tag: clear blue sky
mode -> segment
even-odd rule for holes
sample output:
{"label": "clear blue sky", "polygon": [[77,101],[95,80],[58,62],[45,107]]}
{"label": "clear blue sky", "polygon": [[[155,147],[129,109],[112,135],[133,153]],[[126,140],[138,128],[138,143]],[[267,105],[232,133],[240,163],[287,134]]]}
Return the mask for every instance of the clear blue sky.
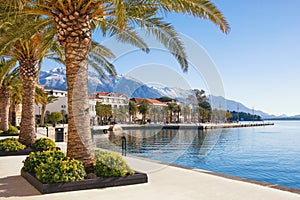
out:
{"label": "clear blue sky", "polygon": [[[180,15],[171,15],[166,20],[172,23],[177,31],[190,37],[203,47],[216,65],[222,79],[226,98],[235,100],[244,104],[250,108],[254,108],[268,113],[277,115],[284,114],[291,115],[300,114],[300,94],[299,90],[300,82],[300,11],[300,0],[254,0],[248,1],[226,0],[213,0],[226,17],[231,27],[231,32],[227,35],[223,34],[211,23],[207,21],[193,19],[192,17]],[[153,58],[156,58],[155,63],[171,66],[180,73],[179,65],[176,62],[173,57],[164,52],[155,51],[151,54],[147,55],[137,52],[119,59],[115,63],[118,73],[125,74],[136,66],[153,62]],[[196,81],[199,77],[193,75],[193,71],[189,71],[187,75],[182,75]],[[56,66],[46,62],[43,69],[48,69]],[[191,87],[205,87],[205,83],[196,85],[191,84]]]}

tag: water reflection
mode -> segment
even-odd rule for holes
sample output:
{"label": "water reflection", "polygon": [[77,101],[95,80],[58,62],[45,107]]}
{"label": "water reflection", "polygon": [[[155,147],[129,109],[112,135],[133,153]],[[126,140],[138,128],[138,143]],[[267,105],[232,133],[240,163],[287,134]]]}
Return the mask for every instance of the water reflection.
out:
{"label": "water reflection", "polygon": [[142,130],[131,130],[115,132],[108,132],[108,134],[104,134],[94,135],[94,140],[97,148],[107,149],[118,152],[121,152],[122,136],[125,136],[127,140],[127,153],[137,156],[145,157],[156,160],[162,160],[166,162],[171,163],[183,155],[187,155],[192,154],[193,156],[197,155],[200,159],[208,155],[208,153],[212,150],[222,134],[222,130],[208,131],[204,130],[192,129],[146,129]]}

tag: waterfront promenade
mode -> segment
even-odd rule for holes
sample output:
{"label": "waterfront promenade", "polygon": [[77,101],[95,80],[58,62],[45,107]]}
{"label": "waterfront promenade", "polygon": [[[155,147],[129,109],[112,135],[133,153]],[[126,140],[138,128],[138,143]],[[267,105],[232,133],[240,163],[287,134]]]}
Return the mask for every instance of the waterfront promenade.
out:
{"label": "waterfront promenade", "polygon": [[113,126],[104,126],[94,127],[97,129],[102,129],[120,130],[118,129],[126,130],[147,129],[153,129],[157,128],[166,129],[197,129],[201,130],[208,129],[213,129],[234,128],[248,127],[263,126],[271,126],[275,124],[272,122],[244,122],[242,123],[201,123],[181,124],[149,124],[145,125],[131,124],[117,124]]}
{"label": "waterfront promenade", "polygon": [[[95,199],[124,200],[150,200],[161,199],[184,200],[192,200],[196,199],[207,200],[286,200],[300,200],[300,195],[296,193],[270,188],[270,185],[266,186],[231,179],[208,173],[205,171],[193,169],[186,169],[178,167],[170,166],[160,163],[138,158],[130,157],[126,157],[127,162],[136,170],[148,173],[149,183],[145,184],[127,186],[101,189],[94,189],[42,195],[24,179],[20,175],[20,170],[22,166],[22,162],[26,156],[12,156],[10,157],[0,157],[0,199],[35,199],[52,200],[61,199],[66,200],[87,199],[91,200]],[[66,143],[57,144],[64,150]]]}

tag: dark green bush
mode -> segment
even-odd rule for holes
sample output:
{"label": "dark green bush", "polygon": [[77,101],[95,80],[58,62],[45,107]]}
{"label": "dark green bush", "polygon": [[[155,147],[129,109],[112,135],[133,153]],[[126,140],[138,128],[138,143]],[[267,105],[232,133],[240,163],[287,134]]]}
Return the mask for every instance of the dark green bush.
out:
{"label": "dark green bush", "polygon": [[16,127],[19,131],[21,127],[20,126],[16,126]]}
{"label": "dark green bush", "polygon": [[0,140],[0,151],[7,151],[5,152],[14,151],[18,151],[23,150],[27,147],[26,146],[22,144],[17,140],[19,139],[13,138],[5,138],[7,139]]}
{"label": "dark green bush", "polygon": [[33,143],[32,148],[38,150],[44,151],[45,150],[52,150],[56,149],[56,145],[54,141],[49,138],[40,138],[38,139]]}
{"label": "dark green bush", "polygon": [[52,183],[73,182],[79,180],[83,180],[86,175],[86,173],[83,165],[82,162],[73,159],[67,158],[63,159],[65,160],[55,160],[51,161],[49,160],[45,163],[41,163],[36,169],[36,178],[39,179],[42,183],[46,183],[48,184]]}
{"label": "dark green bush", "polygon": [[4,133],[4,131],[2,130],[0,130],[0,134]]}
{"label": "dark green bush", "polygon": [[27,157],[26,158],[24,162],[23,160],[24,165],[23,169],[28,172],[32,173],[36,173],[36,170],[38,166],[42,163],[52,162],[55,160],[62,160],[66,158],[66,154],[61,151],[53,151],[49,150],[47,151],[33,152]]}
{"label": "dark green bush", "polygon": [[96,159],[97,157],[95,169],[95,174],[100,177],[118,177],[123,176],[130,175],[134,174],[134,172],[129,166],[125,160],[119,154],[115,153],[106,152],[96,151]]}

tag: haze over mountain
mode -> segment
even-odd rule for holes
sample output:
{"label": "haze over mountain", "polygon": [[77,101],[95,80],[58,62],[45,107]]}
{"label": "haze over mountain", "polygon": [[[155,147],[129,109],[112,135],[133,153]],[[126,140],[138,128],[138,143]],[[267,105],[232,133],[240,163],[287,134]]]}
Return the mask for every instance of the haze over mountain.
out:
{"label": "haze over mountain", "polygon": [[[144,98],[158,98],[164,96],[166,96],[183,101],[187,101],[188,96],[193,94],[193,90],[186,90],[178,88],[165,87],[163,88],[148,86],[137,80],[131,77],[122,76],[118,75],[116,77],[108,76],[104,78],[100,78],[97,73],[93,72],[89,72],[89,78],[88,82],[89,94],[99,91],[109,92],[113,92],[123,94],[131,98],[137,97]],[[67,90],[66,79],[66,70],[63,68],[55,68],[49,71],[41,71],[39,81],[42,86],[46,89]],[[285,115],[278,116],[270,115],[262,111],[252,109],[247,107],[241,103],[231,100],[226,99],[223,97],[217,97],[209,95],[208,98],[212,105],[224,105],[227,110],[232,111],[238,111],[253,114],[253,113],[260,116],[264,119],[275,118],[287,118],[287,116]],[[294,118],[299,118],[300,120],[300,115],[291,117]],[[213,108],[218,108],[217,106],[213,106]]]}

